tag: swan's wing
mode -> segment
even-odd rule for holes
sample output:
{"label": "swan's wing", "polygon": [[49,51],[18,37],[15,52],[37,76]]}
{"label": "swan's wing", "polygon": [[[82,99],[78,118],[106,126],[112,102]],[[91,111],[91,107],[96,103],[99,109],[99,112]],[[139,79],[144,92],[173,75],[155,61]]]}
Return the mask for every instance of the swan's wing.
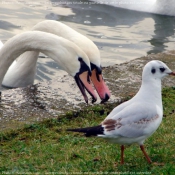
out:
{"label": "swan's wing", "polygon": [[162,111],[158,106],[151,104],[144,104],[136,103],[125,107],[125,108],[110,119],[105,119],[102,124],[103,128],[104,126],[105,135],[120,137],[138,137],[149,134],[153,133],[156,130],[160,123],[162,115]]}
{"label": "swan's wing", "polygon": [[3,44],[1,40],[0,41],[0,50],[3,46]]}

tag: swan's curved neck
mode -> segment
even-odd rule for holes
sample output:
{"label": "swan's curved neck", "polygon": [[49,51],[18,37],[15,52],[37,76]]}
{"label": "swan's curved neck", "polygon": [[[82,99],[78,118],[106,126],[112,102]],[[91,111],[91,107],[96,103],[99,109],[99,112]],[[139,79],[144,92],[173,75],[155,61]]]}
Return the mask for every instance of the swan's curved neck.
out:
{"label": "swan's curved neck", "polygon": [[45,20],[35,25],[32,30],[34,30],[46,32],[54,34],[69,40],[70,41],[71,41],[74,43],[84,51],[87,55],[90,60],[90,62],[100,67],[101,64],[100,59],[100,53],[98,48],[97,47],[90,39],[83,35],[79,33],[73,29],[66,25],[60,22],[51,20]]}
{"label": "swan's curved neck", "polygon": [[[68,67],[63,67],[66,66],[65,62],[70,62],[72,57],[74,58],[78,56],[75,50],[75,45],[71,42],[67,40],[57,36],[43,32],[34,31],[32,32],[26,32],[22,34],[16,36],[7,41],[0,51],[0,83],[2,83],[3,78],[5,74],[9,67],[16,58],[20,55],[26,51],[39,51],[45,54],[53,59],[64,69],[69,73]],[[74,66],[77,68],[77,65]],[[74,74],[76,73],[75,71]]]}

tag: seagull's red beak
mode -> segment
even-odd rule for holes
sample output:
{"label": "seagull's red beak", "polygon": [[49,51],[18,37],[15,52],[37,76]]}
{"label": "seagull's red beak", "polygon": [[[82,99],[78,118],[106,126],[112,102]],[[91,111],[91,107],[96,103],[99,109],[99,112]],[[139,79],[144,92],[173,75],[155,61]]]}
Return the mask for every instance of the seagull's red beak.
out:
{"label": "seagull's red beak", "polygon": [[100,102],[102,103],[106,102],[110,97],[110,92],[107,86],[104,81],[103,76],[102,78],[102,73],[101,68],[97,68],[97,66],[96,66],[91,63],[92,74],[91,77],[92,83],[93,83],[95,88],[99,95],[102,101]]}
{"label": "seagull's red beak", "polygon": [[171,73],[168,74],[174,76],[175,76],[175,72],[171,72]]}

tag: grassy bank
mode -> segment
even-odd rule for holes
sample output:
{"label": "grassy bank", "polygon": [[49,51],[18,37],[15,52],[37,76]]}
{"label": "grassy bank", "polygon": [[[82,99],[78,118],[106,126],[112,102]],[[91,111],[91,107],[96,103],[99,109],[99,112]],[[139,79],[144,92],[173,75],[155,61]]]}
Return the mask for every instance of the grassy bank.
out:
{"label": "grassy bank", "polygon": [[147,152],[150,156],[153,162],[157,162],[157,164],[148,165],[137,144],[126,148],[125,153],[125,163],[122,167],[120,164],[120,146],[118,145],[108,143],[104,140],[91,137],[92,138],[86,138],[79,134],[64,132],[64,129],[69,128],[92,126],[99,124],[114,107],[117,104],[95,105],[85,110],[67,114],[63,116],[58,116],[58,119],[54,119],[26,126],[24,128],[7,132],[0,132],[0,174],[15,174],[19,173],[23,174],[27,173],[38,174],[84,174],[120,174],[174,174],[175,170],[175,88],[165,88],[163,92],[164,116],[162,124],[153,136],[146,140],[145,145]]}

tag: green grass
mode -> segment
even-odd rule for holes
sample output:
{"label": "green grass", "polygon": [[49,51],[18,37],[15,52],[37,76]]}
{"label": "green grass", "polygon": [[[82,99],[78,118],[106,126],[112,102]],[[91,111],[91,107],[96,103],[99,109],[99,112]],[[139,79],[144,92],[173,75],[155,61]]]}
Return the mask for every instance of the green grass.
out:
{"label": "green grass", "polygon": [[25,126],[24,128],[7,132],[0,132],[0,174],[15,174],[19,173],[23,174],[28,173],[37,174],[45,174],[49,173],[56,174],[95,174],[99,173],[104,174],[153,174],[157,175],[166,174],[174,174],[175,170],[175,92],[175,88],[165,88],[163,91],[164,117],[161,125],[157,131],[150,138],[146,140],[145,144],[146,150],[153,162],[158,162],[158,165],[153,164],[149,165],[140,150],[138,145],[132,145],[125,150],[125,165],[120,165],[120,145],[111,144],[102,139],[99,139],[94,137],[86,138],[80,134],[65,132],[65,128],[74,128],[98,125],[114,107],[117,104],[95,105],[84,110],[72,113],[68,113],[64,116],[60,116],[56,119],[49,120],[31,125]]}

